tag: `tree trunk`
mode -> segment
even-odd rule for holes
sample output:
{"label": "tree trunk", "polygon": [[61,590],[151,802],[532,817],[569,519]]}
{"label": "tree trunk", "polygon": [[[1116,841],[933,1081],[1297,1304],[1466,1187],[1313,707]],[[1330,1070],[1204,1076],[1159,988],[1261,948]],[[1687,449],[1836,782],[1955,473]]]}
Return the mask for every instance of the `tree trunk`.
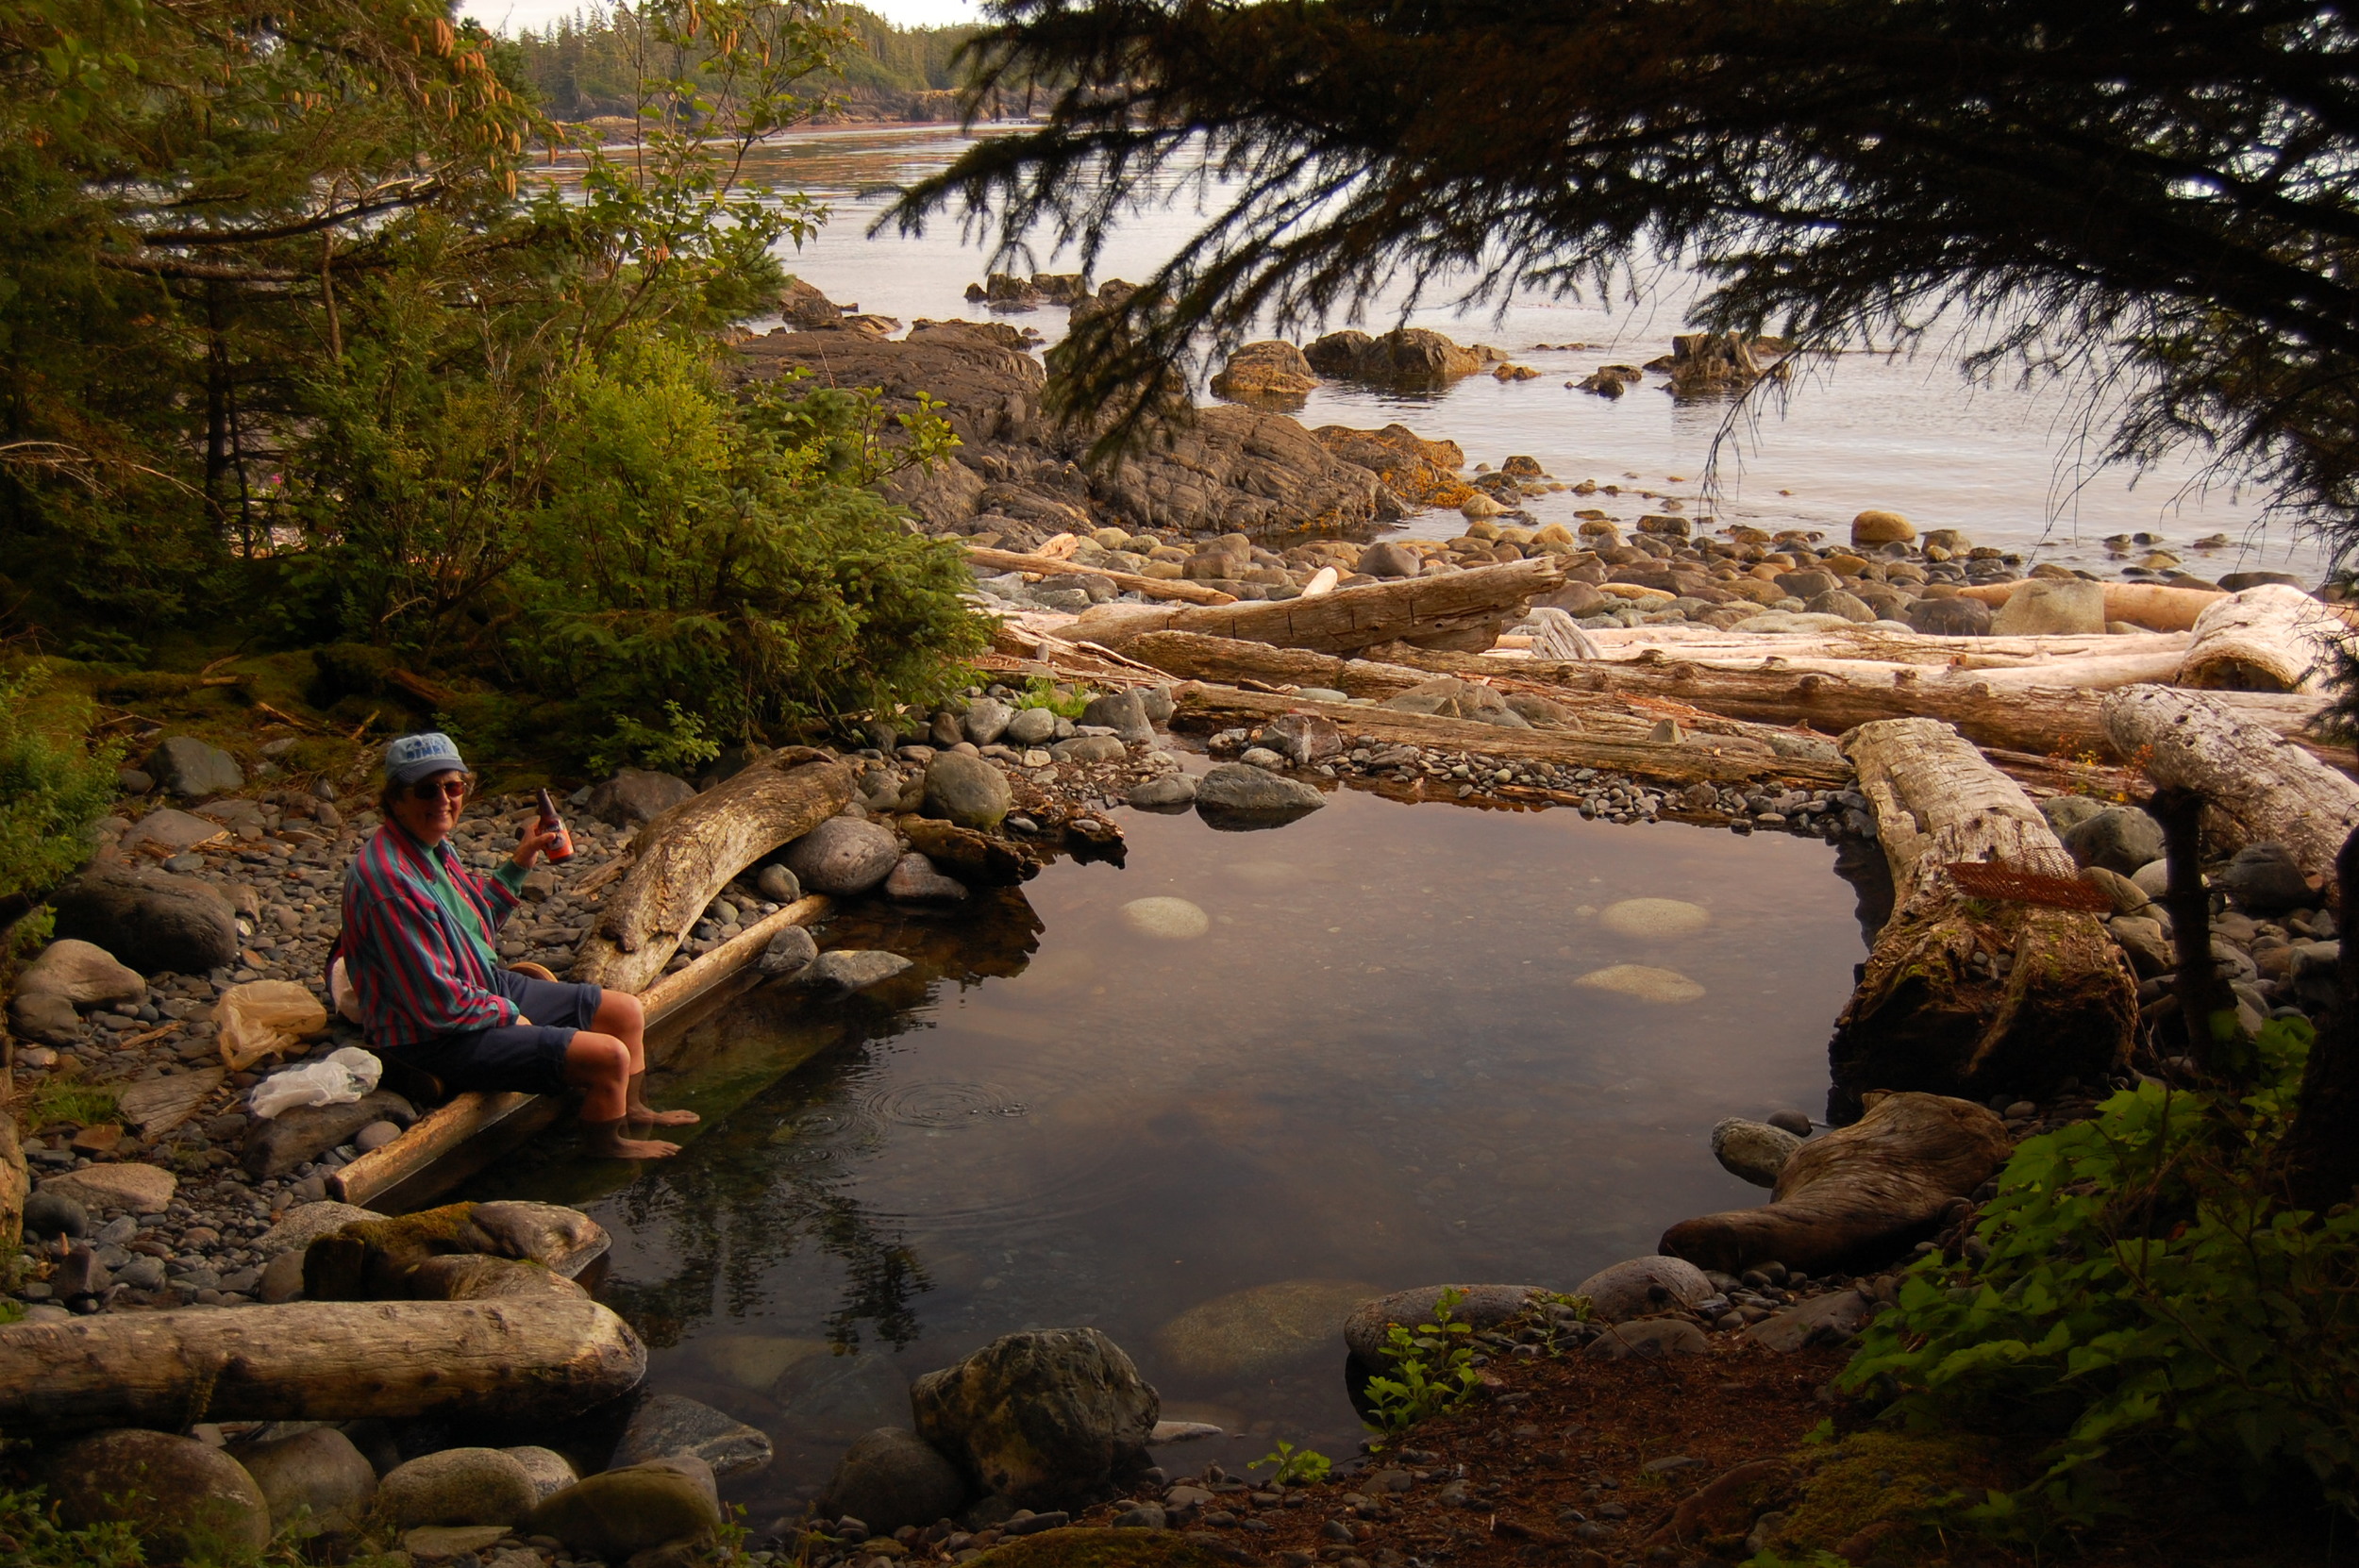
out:
{"label": "tree trunk", "polygon": [[[1844,736],[1843,748],[1859,769],[1859,788],[1870,800],[1896,889],[1896,913],[1877,938],[1858,988],[1836,1023],[1831,1052],[1834,1084],[1830,1107],[1848,1113],[1869,1090],[1921,1090],[1970,1098],[2044,1091],[2068,1076],[2092,1084],[2125,1060],[2137,1013],[2134,979],[2092,912],[1967,896],[1947,872],[1957,861],[1993,861],[2031,874],[2073,878],[2076,867],[2030,799],[1948,725],[1919,717],[1871,723]],[[2003,976],[1994,962],[2002,954],[2013,961]]]}
{"label": "tree trunk", "polygon": [[1106,605],[1082,615],[1066,631],[1068,637],[1121,649],[1131,640],[1155,630],[1189,631],[1332,654],[1347,654],[1382,642],[1400,641],[1422,644],[1472,643],[1488,648],[1508,623],[1525,613],[1526,600],[1563,585],[1563,567],[1551,557],[1501,565],[1344,589],[1316,597],[1176,609]]}
{"label": "tree trunk", "polygon": [[2272,583],[2244,591],[2215,602],[2194,624],[2194,638],[2173,683],[2184,688],[2243,692],[2325,693],[2330,690],[2339,646],[2351,637],[2351,627],[2332,610],[2295,587]]}
{"label": "tree trunk", "polygon": [[2205,803],[2201,794],[2171,786],[2155,792],[2146,808],[2164,830],[2167,875],[2166,906],[2171,917],[2175,961],[2175,988],[2186,1052],[2192,1059],[2217,1077],[2222,1068],[2212,1019],[2224,1010],[2233,1016],[2236,998],[2221,979],[2212,952],[2210,895],[2201,871],[2201,825]]}
{"label": "tree trunk", "polygon": [[[2201,614],[2224,596],[2222,591],[2187,589],[2152,584],[2104,582],[2104,615],[2108,622],[2122,622],[2158,631],[2183,631],[2191,628]],[[2008,583],[1972,586],[1961,590],[1961,596],[1973,598],[1997,609],[2034,579],[2025,579]]]}
{"label": "tree trunk", "polygon": [[[456,1152],[494,1135],[520,1136],[554,1121],[560,1104],[554,1099],[524,1093],[468,1092],[429,1111],[393,1141],[356,1159],[327,1176],[329,1192],[337,1200],[362,1206],[410,1182],[428,1176],[434,1166]],[[651,1067],[667,1059],[657,1034],[761,956],[770,940],[788,926],[813,924],[830,909],[829,899],[814,894],[786,907],[642,993]]]}
{"label": "tree trunk", "polygon": [[2343,843],[2359,823],[2359,784],[2267,729],[2238,718],[2234,708],[2217,694],[2189,692],[2155,686],[2134,686],[2110,694],[2102,706],[2104,724],[2117,752],[2139,761],[2157,785],[2182,787],[2200,794],[2244,842],[2283,843],[2310,874],[2329,876],[2329,895],[2339,899],[2330,876]]}
{"label": "tree trunk", "polygon": [[646,1349],[624,1320],[592,1301],[551,1296],[472,1302],[316,1303],[110,1313],[61,1322],[0,1326],[0,1427],[17,1435],[123,1425],[177,1430],[198,1421],[338,1421],[482,1411],[505,1419],[565,1419],[629,1392],[645,1374]]}
{"label": "tree trunk", "polygon": [[1333,721],[1347,738],[1364,738],[1380,744],[1405,744],[1610,770],[1661,783],[1773,783],[1810,789],[1840,789],[1851,776],[1840,763],[1781,755],[1745,726],[1730,725],[1736,734],[1696,734],[1678,742],[1651,740],[1652,720],[1630,714],[1576,714],[1582,728],[1508,728],[1472,720],[1302,699],[1193,684],[1176,692],[1174,726],[1202,730],[1262,724],[1291,711],[1315,713]]}
{"label": "tree trunk", "polygon": [[23,1209],[29,1194],[29,1176],[12,1114],[0,1108],[0,1289],[14,1290],[21,1267]]}
{"label": "tree trunk", "polygon": [[1860,1122],[1802,1145],[1782,1166],[1770,1204],[1681,1222],[1664,1233],[1658,1250],[1708,1269],[1737,1273],[1773,1260],[1815,1276],[1865,1252],[1888,1252],[1929,1234],[1950,1208],[1968,1196],[2005,1161],[2013,1146],[1999,1117],[1982,1106],[1928,1093],[1896,1093],[1878,1098]]}
{"label": "tree trunk", "polygon": [[[2063,685],[2000,686],[1985,672],[1947,674],[1912,665],[1821,662],[1801,670],[1775,657],[1739,663],[1696,661],[1676,651],[1648,650],[1654,657],[1572,662],[1514,660],[1401,648],[1375,648],[1366,653],[1398,662],[1368,667],[1532,683],[1532,689],[1568,702],[1581,693],[1670,700],[1733,718],[1776,725],[1803,724],[1832,735],[1881,719],[1919,716],[1942,719],[1980,745],[2039,755],[2120,760],[2104,725],[2102,690]],[[2276,734],[2296,738],[2328,708],[2326,699],[2302,695],[2232,693],[2221,698],[2234,712]],[[1217,659],[1168,644],[1161,632],[1131,644],[1129,654],[1180,676],[1222,679]],[[1351,685],[1353,667],[1338,661],[1316,681],[1359,695],[1390,695]],[[2052,667],[2041,678],[2061,679]],[[2323,756],[2327,747],[2304,742]]]}
{"label": "tree trunk", "polygon": [[[2359,1185],[2359,941],[2343,940],[2337,966],[2340,993],[2334,1010],[2318,1032],[2307,1060],[2294,1121],[2283,1149],[2288,1196],[2296,1206],[2318,1212],[2352,1201]],[[2335,871],[2344,909],[2359,908],[2359,832],[2348,837],[2337,858]]]}
{"label": "tree trunk", "polygon": [[1236,596],[1203,584],[1175,579],[1161,579],[1115,570],[1079,566],[1072,561],[991,548],[970,543],[965,547],[971,561],[1003,572],[1014,571],[1040,575],[1078,573],[1105,577],[1123,590],[1139,592],[1146,596],[1203,606],[1224,606],[1237,604]]}
{"label": "tree trunk", "polygon": [[724,886],[761,856],[812,829],[848,804],[855,792],[848,766],[795,747],[756,761],[724,782],[671,809],[644,826],[625,852],[630,867],[604,902],[597,924],[584,939],[569,976],[572,979],[632,993],[644,992],[659,977],[683,937]]}

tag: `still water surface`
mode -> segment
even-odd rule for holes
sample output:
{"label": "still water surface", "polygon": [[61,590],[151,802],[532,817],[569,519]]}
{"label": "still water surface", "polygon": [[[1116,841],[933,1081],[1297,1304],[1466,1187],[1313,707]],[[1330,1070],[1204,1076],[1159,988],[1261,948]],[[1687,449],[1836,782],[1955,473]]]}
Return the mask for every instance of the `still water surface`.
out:
{"label": "still water surface", "polygon": [[[942,913],[855,909],[821,933],[824,946],[886,946],[917,961],[892,986],[838,1006],[757,990],[691,1033],[667,1096],[706,1115],[681,1158],[642,1170],[574,1159],[570,1138],[552,1135],[479,1179],[472,1193],[579,1202],[615,1234],[612,1276],[601,1293],[649,1338],[652,1387],[706,1400],[771,1432],[779,1460],[738,1489],[763,1526],[824,1481],[845,1443],[872,1426],[908,1424],[906,1381],[1018,1327],[1096,1325],[1126,1348],[1163,1395],[1166,1413],[1256,1435],[1174,1453],[1173,1462],[1257,1458],[1280,1435],[1340,1456],[1362,1435],[1343,1391],[1338,1325],[1348,1305],[1382,1291],[1447,1279],[1572,1285],[1599,1266],[1642,1252],[1675,1220],[1762,1199],[1711,1159],[1712,1123],[1824,1100],[1826,1036],[1864,950],[1854,897],[1824,842],[1668,825],[1615,828],[1565,811],[1481,811],[1338,791],[1327,809],[1276,831],[1217,833],[1196,818],[1124,813],[1128,867],[1059,861],[1026,886]],[[1669,1006],[1573,986],[1578,976],[1623,962],[1675,969],[1704,991]],[[1699,904],[1710,924],[1678,937],[1615,935],[1607,909],[1638,896]],[[1145,897],[1181,897],[1210,917],[1204,935],[1177,941],[1132,930],[1122,906]]]}
{"label": "still water surface", "polygon": [[[2261,528],[2259,498],[2204,486],[2193,462],[2171,462],[2138,478],[2092,466],[2104,426],[2084,420],[2082,397],[2068,386],[1966,385],[1949,355],[1847,355],[1799,378],[1784,410],[1770,408],[1724,453],[1713,495],[1698,496],[1705,467],[1731,414],[1724,401],[1674,401],[1656,376],[1617,402],[1565,388],[1605,362],[1641,363],[1667,351],[1697,287],[1688,275],[1667,268],[1644,301],[1562,300],[1517,294],[1502,312],[1429,305],[1407,318],[1464,342],[1491,342],[1544,374],[1522,383],[1473,375],[1440,394],[1407,396],[1331,382],[1310,398],[1303,422],[1374,426],[1398,420],[1425,436],[1459,442],[1472,464],[1529,453],[1558,479],[1641,484],[1733,523],[1840,529],[1866,507],[1899,509],[1923,527],[1962,527],[1972,540],[2093,569],[2106,565],[2105,536],[2146,531],[2183,550],[2200,537],[2226,532],[2238,547],[2186,556],[2187,569],[2208,576],[2243,567],[2316,572],[2317,557],[2283,524]],[[985,271],[984,253],[945,218],[917,240],[866,232],[889,200],[878,189],[938,172],[967,142],[942,126],[802,133],[762,150],[755,175],[826,199],[834,216],[817,239],[786,263],[833,299],[907,321],[979,315],[962,292]],[[1202,223],[1194,201],[1137,214],[1114,237],[1096,276],[1142,278]],[[1639,505],[1560,494],[1531,505],[1543,521],[1564,521],[1581,505],[1635,517]],[[1058,340],[1066,311],[1051,307],[1005,318]],[[1464,530],[1455,512],[1413,518],[1408,534],[1441,538]],[[1397,298],[1373,302],[1363,325],[1381,332],[1400,320]],[[1042,270],[1071,270],[1073,259],[1042,256]],[[1539,351],[1535,343],[1589,345]]]}

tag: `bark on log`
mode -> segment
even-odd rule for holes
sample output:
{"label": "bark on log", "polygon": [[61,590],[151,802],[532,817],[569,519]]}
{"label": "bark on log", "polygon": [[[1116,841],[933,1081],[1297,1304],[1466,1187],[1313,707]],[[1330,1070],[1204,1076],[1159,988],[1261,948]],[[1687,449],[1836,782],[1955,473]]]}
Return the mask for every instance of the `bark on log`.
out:
{"label": "bark on log", "polygon": [[1181,630],[1339,655],[1388,641],[1489,647],[1508,622],[1523,614],[1526,599],[1562,585],[1564,572],[1553,558],[1543,558],[1486,568],[1365,585],[1311,598],[1176,609],[1110,605],[1086,612],[1072,624],[1065,635],[1124,651],[1130,641],[1152,631]]}
{"label": "bark on log", "polygon": [[2078,667],[2084,660],[2183,654],[2194,640],[2188,631],[2121,634],[2032,635],[2001,637],[1939,637],[1889,630],[1871,626],[1803,634],[1731,632],[1689,624],[1591,630],[1588,634],[1605,659],[1643,657],[1648,649],[1660,648],[1687,658],[1757,662],[1766,654],[1793,660],[1817,659],[1845,661],[1875,661],[1981,670],[2043,665]]}
{"label": "bark on log", "polygon": [[1714,783],[1773,782],[1809,789],[1842,788],[1850,773],[1839,764],[1785,757],[1748,736],[1695,735],[1680,742],[1648,740],[1649,722],[1632,715],[1581,715],[1595,722],[1611,716],[1616,733],[1605,734],[1561,728],[1507,728],[1474,721],[1254,692],[1191,683],[1176,691],[1174,726],[1205,729],[1262,724],[1286,713],[1314,713],[1335,722],[1346,737],[1509,758],[1528,758],[1578,767],[1596,767],[1662,783]]}
{"label": "bark on log", "polygon": [[[463,1093],[419,1119],[398,1138],[328,1174],[329,1195],[361,1207],[424,1174],[448,1155],[496,1132],[522,1135],[555,1119],[560,1102],[554,1098],[517,1093]],[[789,925],[812,925],[831,907],[826,896],[811,895],[782,909],[642,993],[651,1065],[661,1066],[666,1059],[655,1032],[760,957],[771,939]]]}
{"label": "bark on log", "polygon": [[2296,588],[2272,583],[2219,599],[2196,621],[2193,641],[2174,679],[2178,686],[2194,689],[2248,692],[2325,693],[2338,663],[2336,651],[2351,639],[2351,627],[2334,611]]}
{"label": "bark on log", "polygon": [[[1830,1112],[1840,1120],[1871,1090],[1917,1090],[1973,1098],[2044,1091],[2067,1076],[2093,1083],[2125,1060],[2137,1013],[2134,978],[2093,913],[2027,903],[1972,898],[1960,890],[1945,868],[1959,861],[1995,861],[2033,874],[2073,878],[2078,870],[2031,800],[1949,726],[1917,717],[1866,724],[1842,739],[1875,815],[1896,890],[1896,913],[1877,937],[1860,984],[1837,1022],[1830,1050],[1833,1080]],[[2012,959],[2007,974],[1973,961],[1978,954]]]}
{"label": "bark on log", "polygon": [[[2158,631],[2180,631],[2191,628],[2201,614],[2223,596],[2222,591],[2188,589],[2151,584],[2108,582],[2101,584],[2104,592],[2104,615],[2108,622],[2122,622]],[[2005,583],[1961,588],[1960,594],[1998,608],[2036,578]]]}
{"label": "bark on log", "polygon": [[[1532,689],[1565,701],[1585,694],[1673,701],[1733,718],[1767,724],[1803,724],[1832,735],[1881,719],[1923,716],[1947,721],[1978,744],[2036,755],[2076,756],[2093,751],[2100,760],[2120,760],[2105,727],[2103,690],[2059,686],[2001,687],[1981,672],[1948,674],[1908,666],[1851,665],[1797,670],[1770,657],[1746,665],[1698,662],[1659,649],[1635,660],[1548,662],[1381,647],[1367,652],[1393,662],[1333,661],[1331,668],[1299,667],[1323,678],[1297,683],[1328,685],[1358,696],[1391,693],[1360,688],[1388,679],[1390,671],[1532,682]],[[2330,705],[2322,696],[2234,692],[2219,698],[2240,717],[2333,760],[2348,760],[2350,747],[2330,747],[2304,735]],[[1223,661],[1166,641],[1175,634],[1156,634],[1132,645],[1132,654],[1177,675],[1204,679],[1232,678],[1213,672],[1245,673],[1245,660]]]}
{"label": "bark on log", "polygon": [[584,939],[569,976],[572,979],[631,993],[643,992],[661,975],[678,943],[724,886],[761,856],[809,831],[848,805],[855,792],[849,767],[797,747],[754,762],[728,779],[644,825],[626,852],[632,861],[620,885],[606,896],[596,925]]}
{"label": "bark on log", "polygon": [[1999,1116],[1981,1105],[1933,1094],[1904,1092],[1878,1097],[1859,1122],[1801,1146],[1781,1170],[1770,1204],[1681,1222],[1664,1233],[1658,1250],[1707,1269],[1736,1273],[1774,1261],[1815,1276],[1858,1256],[1889,1253],[1930,1234],[1949,1209],[1974,1192],[2007,1159],[2012,1143]]}
{"label": "bark on log", "polygon": [[470,1302],[295,1303],[224,1311],[205,1309],[109,1313],[69,1321],[0,1326],[0,1426],[15,1434],[127,1426],[178,1430],[197,1421],[393,1419],[494,1407],[502,1418],[563,1420],[632,1390],[645,1374],[645,1347],[619,1316],[591,1301],[552,1296]]}
{"label": "bark on log", "polygon": [[2142,684],[2109,694],[2102,709],[2108,734],[2119,753],[2139,759],[2156,784],[2184,788],[2200,793],[2245,842],[2282,842],[2308,873],[2328,878],[2329,894],[2335,896],[2333,870],[2345,839],[2359,826],[2359,785],[2292,742],[2239,717],[2223,693],[2200,693]]}
{"label": "bark on log", "polygon": [[968,558],[978,564],[1002,571],[1014,571],[1046,575],[1079,573],[1105,577],[1123,590],[1139,592],[1146,596],[1203,606],[1227,606],[1239,602],[1233,594],[1198,583],[1175,579],[1163,579],[1098,567],[1079,566],[1070,560],[967,544]]}

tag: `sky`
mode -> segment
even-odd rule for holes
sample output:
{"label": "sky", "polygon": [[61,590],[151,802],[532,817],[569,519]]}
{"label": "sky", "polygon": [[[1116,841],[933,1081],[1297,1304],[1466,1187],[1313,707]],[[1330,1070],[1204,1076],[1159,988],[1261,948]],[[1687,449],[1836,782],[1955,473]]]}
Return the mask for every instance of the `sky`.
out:
{"label": "sky", "polygon": [[[590,8],[582,0],[464,0],[457,8],[496,31],[510,32],[544,28],[563,17]],[[943,25],[979,20],[979,8],[969,0],[861,0],[866,8],[903,26]]]}

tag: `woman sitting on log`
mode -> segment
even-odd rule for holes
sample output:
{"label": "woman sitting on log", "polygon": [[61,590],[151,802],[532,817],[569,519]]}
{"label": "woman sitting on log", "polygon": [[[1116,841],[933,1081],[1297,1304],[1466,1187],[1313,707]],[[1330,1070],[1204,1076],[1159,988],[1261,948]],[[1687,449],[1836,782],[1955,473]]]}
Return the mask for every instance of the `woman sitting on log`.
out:
{"label": "woman sitting on log", "polygon": [[644,1098],[644,1016],[638,997],[591,985],[541,980],[500,966],[491,934],[516,906],[524,876],[557,835],[535,821],[526,827],[512,857],[487,880],[467,870],[446,842],[472,781],[453,741],[439,731],[399,737],[386,750],[381,826],[357,854],[343,889],[343,931],[334,955],[343,959],[371,1047],[459,1091],[585,1092],[580,1116],[594,1153],[623,1159],[660,1159],[678,1152],[676,1143],[626,1137],[626,1122],[667,1127],[697,1122],[694,1112],[654,1110]]}

